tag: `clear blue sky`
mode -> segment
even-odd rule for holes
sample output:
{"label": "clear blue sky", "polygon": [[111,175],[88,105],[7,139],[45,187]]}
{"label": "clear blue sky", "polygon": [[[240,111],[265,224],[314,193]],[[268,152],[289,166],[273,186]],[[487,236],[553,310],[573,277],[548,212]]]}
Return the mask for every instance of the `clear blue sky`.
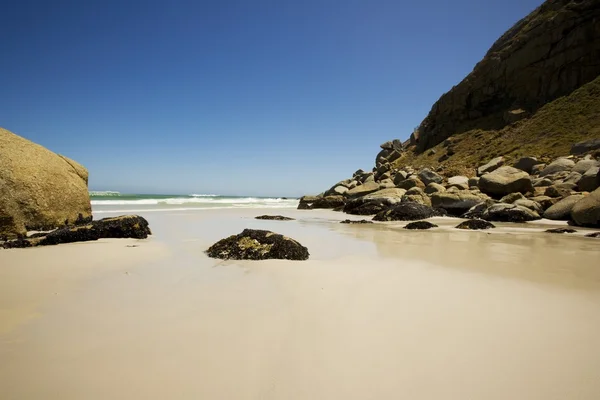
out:
{"label": "clear blue sky", "polygon": [[145,193],[206,193],[291,196],[319,192],[350,175],[358,168],[371,169],[380,143],[395,138],[405,139],[427,114],[435,101],[470,72],[494,41],[513,24],[540,4],[542,0],[423,0],[419,1],[363,0],[342,0],[82,1],[17,1],[2,3],[0,126],[85,164],[90,172],[90,189]]}

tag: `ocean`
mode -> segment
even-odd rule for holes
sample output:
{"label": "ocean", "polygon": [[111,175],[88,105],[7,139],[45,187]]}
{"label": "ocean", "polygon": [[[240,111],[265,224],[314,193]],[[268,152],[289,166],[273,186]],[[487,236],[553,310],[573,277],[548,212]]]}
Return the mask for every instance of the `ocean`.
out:
{"label": "ocean", "polygon": [[125,194],[113,191],[91,191],[90,194],[93,213],[98,214],[119,212],[123,213],[146,212],[161,212],[215,209],[240,208],[296,208],[298,204],[298,199],[279,197],[224,196],[213,194],[190,194],[186,195],[154,194]]}

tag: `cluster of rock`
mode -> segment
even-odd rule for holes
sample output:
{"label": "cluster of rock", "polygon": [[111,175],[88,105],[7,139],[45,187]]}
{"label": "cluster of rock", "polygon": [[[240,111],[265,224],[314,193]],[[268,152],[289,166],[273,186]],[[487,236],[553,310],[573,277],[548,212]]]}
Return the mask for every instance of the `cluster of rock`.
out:
{"label": "cluster of rock", "polygon": [[498,157],[477,168],[477,176],[444,176],[443,172],[424,168],[419,170],[408,167],[395,169],[387,157],[394,157],[402,152],[402,144],[398,141],[382,144],[383,152],[377,156],[376,165],[372,172],[356,171],[351,178],[338,182],[319,196],[305,196],[300,199],[299,209],[327,208],[355,215],[375,215],[374,221],[415,220],[444,215],[503,222],[526,222],[543,218],[570,221],[577,226],[600,227],[600,162],[595,155],[589,154],[596,146],[584,143],[577,145],[577,149],[584,149],[584,154],[566,156],[545,163],[533,157],[524,157],[509,166],[503,157]]}

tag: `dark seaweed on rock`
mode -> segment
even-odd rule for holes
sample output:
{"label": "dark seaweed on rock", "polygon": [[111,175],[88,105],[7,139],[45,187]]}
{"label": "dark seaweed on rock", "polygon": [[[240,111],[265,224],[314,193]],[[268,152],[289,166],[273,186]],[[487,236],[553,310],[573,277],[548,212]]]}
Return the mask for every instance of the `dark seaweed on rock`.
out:
{"label": "dark seaweed on rock", "polygon": [[415,221],[417,222],[412,222],[403,227],[405,228],[403,229],[414,230],[424,230],[434,228],[439,226],[437,225],[427,221]]}
{"label": "dark seaweed on rock", "polygon": [[482,230],[494,228],[496,226],[491,223],[484,220],[478,219],[472,219],[465,221],[456,226],[457,229],[474,230]]}
{"label": "dark seaweed on rock", "polygon": [[552,228],[554,229],[549,229],[544,232],[551,233],[561,234],[568,233],[576,233],[577,231],[577,230],[570,228]]}
{"label": "dark seaweed on rock", "polygon": [[255,217],[255,219],[264,220],[272,220],[283,221],[287,221],[296,220],[293,218],[287,217],[279,215],[273,215],[275,216],[267,215],[263,215]]}
{"label": "dark seaweed on rock", "polygon": [[129,238],[144,239],[148,237],[151,233],[148,223],[143,217],[132,215],[123,216],[103,219],[83,225],[62,228],[49,232],[45,234],[41,233],[28,238],[24,238],[6,242],[3,245],[4,248],[20,248],[88,241],[94,241],[103,238]]}
{"label": "dark seaweed on rock", "polygon": [[339,223],[346,224],[373,224],[373,222],[372,221],[364,220],[353,220],[347,219],[342,221]]}
{"label": "dark seaweed on rock", "polygon": [[593,232],[595,233],[586,234],[585,237],[596,238],[600,238],[600,232]]}
{"label": "dark seaweed on rock", "polygon": [[221,240],[211,246],[206,252],[209,257],[221,259],[246,260],[283,259],[290,260],[307,260],[309,257],[308,249],[293,239],[270,231],[262,230],[245,229],[242,233]]}
{"label": "dark seaweed on rock", "polygon": [[373,219],[375,221],[408,221],[425,219],[433,217],[445,215],[443,211],[426,206],[418,203],[410,202],[407,202],[398,204],[376,214]]}

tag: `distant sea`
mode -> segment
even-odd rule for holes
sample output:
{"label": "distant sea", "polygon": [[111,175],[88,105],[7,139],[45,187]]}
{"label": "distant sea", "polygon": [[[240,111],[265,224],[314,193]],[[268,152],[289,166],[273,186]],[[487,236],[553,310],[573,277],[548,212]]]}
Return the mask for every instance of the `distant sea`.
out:
{"label": "distant sea", "polygon": [[224,196],[213,194],[191,194],[187,195],[151,194],[126,194],[113,191],[90,191],[92,209],[95,214],[121,212],[159,212],[233,208],[296,208],[298,204],[298,199],[275,197]]}

